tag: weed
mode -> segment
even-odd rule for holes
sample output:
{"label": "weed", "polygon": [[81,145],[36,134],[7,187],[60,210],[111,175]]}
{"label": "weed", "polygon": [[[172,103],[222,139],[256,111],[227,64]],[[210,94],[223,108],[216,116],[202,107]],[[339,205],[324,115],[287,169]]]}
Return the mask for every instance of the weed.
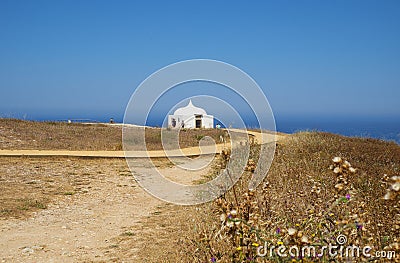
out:
{"label": "weed", "polygon": [[[306,132],[293,135],[277,146],[275,159],[268,175],[262,184],[254,191],[247,190],[247,184],[257,162],[256,158],[259,146],[253,145],[251,150],[252,156],[241,179],[233,188],[207,207],[204,214],[195,221],[196,234],[186,240],[187,248],[196,254],[189,259],[196,262],[329,262],[328,254],[318,258],[307,257],[301,258],[282,258],[277,256],[276,251],[268,258],[261,258],[256,249],[266,243],[276,246],[308,245],[321,246],[335,243],[339,234],[346,235],[348,244],[360,247],[371,246],[373,251],[382,250],[393,250],[399,255],[400,218],[399,179],[400,148],[398,145],[369,139],[349,138],[324,133]],[[230,159],[228,155],[222,154],[221,159],[225,162]],[[381,176],[384,172],[393,174]],[[368,260],[368,258],[361,258],[357,260]],[[338,258],[340,262],[346,258]]]}

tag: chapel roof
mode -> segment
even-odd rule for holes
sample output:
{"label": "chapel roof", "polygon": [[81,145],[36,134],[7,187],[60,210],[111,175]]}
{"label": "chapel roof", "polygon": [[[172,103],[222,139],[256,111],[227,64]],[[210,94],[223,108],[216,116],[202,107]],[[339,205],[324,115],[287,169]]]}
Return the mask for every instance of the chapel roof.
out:
{"label": "chapel roof", "polygon": [[176,111],[175,109],[174,115],[207,115],[206,111],[204,109],[194,106],[191,100],[189,100],[189,102],[187,106],[179,108]]}

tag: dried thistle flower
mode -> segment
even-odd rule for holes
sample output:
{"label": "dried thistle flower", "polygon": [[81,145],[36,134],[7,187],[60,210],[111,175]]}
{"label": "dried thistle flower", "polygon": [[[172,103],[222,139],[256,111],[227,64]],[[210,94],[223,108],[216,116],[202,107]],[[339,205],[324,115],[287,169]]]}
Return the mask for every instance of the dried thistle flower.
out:
{"label": "dried thistle flower", "polygon": [[334,173],[338,174],[342,172],[342,169],[339,167],[335,167],[333,171]]}
{"label": "dried thistle flower", "polygon": [[351,167],[351,164],[346,160],[345,160],[342,166],[347,169]]}
{"label": "dried thistle flower", "polygon": [[394,183],[391,187],[392,190],[398,192],[400,189],[400,182],[395,182],[397,183]]}
{"label": "dried thistle flower", "polygon": [[297,230],[293,228],[289,228],[288,230],[288,234],[291,236],[295,235],[297,232]]}
{"label": "dried thistle flower", "polygon": [[393,198],[393,194],[389,191],[387,191],[383,198],[385,200],[392,200]]}
{"label": "dried thistle flower", "polygon": [[305,235],[304,234],[301,238],[301,242],[304,243],[309,243],[309,240],[307,236]]}
{"label": "dried thistle flower", "polygon": [[335,157],[331,160],[335,163],[341,163],[342,162],[342,158],[340,157]]}

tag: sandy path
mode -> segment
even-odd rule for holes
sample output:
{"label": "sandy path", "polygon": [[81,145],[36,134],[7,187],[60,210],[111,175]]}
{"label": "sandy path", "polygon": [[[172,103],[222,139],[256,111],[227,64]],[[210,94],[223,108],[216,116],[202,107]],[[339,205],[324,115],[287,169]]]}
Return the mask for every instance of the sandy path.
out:
{"label": "sandy path", "polygon": [[[125,154],[124,151],[74,151],[52,150],[0,150],[0,156],[26,156],[45,157],[54,156],[77,157],[87,157],[110,158],[124,158]],[[203,155],[214,154],[220,152],[223,147],[223,144],[219,144],[215,146],[211,146],[195,147],[185,148],[181,150],[174,150],[164,151],[160,150],[154,151],[135,151],[127,152],[127,157],[138,158],[142,158],[149,157],[153,158],[162,157],[175,157],[190,156]]]}
{"label": "sandy path", "polygon": [[[124,151],[75,151],[53,150],[0,150],[0,156],[27,156],[44,157],[55,156],[78,157],[88,157],[117,158],[124,158],[125,154]],[[165,150],[145,151],[135,151],[127,152],[127,157],[138,158],[149,157],[153,158],[160,157],[178,157],[187,156],[208,155],[218,153],[225,147],[230,147],[229,142],[225,145],[221,143],[216,145],[197,147],[190,147],[181,149],[164,151]],[[275,135],[266,133],[262,134],[258,132],[251,131],[247,131],[247,133],[254,137],[258,143],[264,142],[263,143],[281,140],[286,136],[283,135]],[[246,131],[238,129],[231,129],[231,132],[240,133],[246,133]]]}
{"label": "sandy path", "polygon": [[[139,239],[143,228],[141,221],[165,205],[165,203],[151,196],[138,186],[133,177],[111,174],[99,179],[91,180],[89,192],[66,197],[57,201],[46,209],[34,214],[29,218],[22,220],[13,219],[0,221],[0,262],[83,262],[102,261],[107,262],[119,259],[115,240],[129,230],[128,234]],[[172,180],[184,183],[189,183],[200,178],[208,169],[188,174],[180,169],[178,177],[177,168],[164,168],[165,175]],[[138,247],[131,247],[129,253],[129,262],[134,262],[135,254],[141,249]],[[136,163],[139,170],[146,171],[146,165],[139,158]]]}
{"label": "sandy path", "polygon": [[254,131],[251,131],[247,130],[247,131],[240,129],[230,129],[230,131],[238,133],[245,133],[247,132],[250,136],[254,137],[258,144],[259,143],[266,143],[274,141],[279,141],[285,138],[288,135],[283,135],[283,133],[277,134],[265,133],[267,132],[262,133]]}

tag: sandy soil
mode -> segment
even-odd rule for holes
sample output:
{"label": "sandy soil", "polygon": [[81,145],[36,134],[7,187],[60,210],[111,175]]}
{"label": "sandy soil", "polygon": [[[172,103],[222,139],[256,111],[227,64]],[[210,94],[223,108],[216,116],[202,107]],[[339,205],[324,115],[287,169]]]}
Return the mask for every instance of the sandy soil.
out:
{"label": "sandy soil", "polygon": [[[0,156],[21,156],[44,157],[54,156],[75,157],[89,157],[112,158],[125,158],[125,153],[122,151],[78,151],[56,150],[0,150]],[[218,144],[215,146],[190,147],[180,150],[171,150],[163,151],[165,150],[143,151],[132,151],[126,152],[126,155],[129,157],[141,158],[146,157],[156,158],[169,156],[168,157],[194,156],[202,154],[213,154],[221,151],[224,146],[223,144]]]}
{"label": "sandy soil", "polygon": [[[88,163],[84,168],[76,167],[77,175],[73,175],[75,194],[58,197],[51,201],[45,209],[30,213],[26,219],[12,218],[0,220],[0,262],[105,262],[116,261],[139,262],[141,246],[148,244],[143,234],[148,227],[144,223],[148,217],[157,214],[158,210],[165,208],[168,204],[153,197],[144,191],[129,174],[126,165],[123,160],[115,159],[104,161],[97,159],[97,163]],[[181,170],[177,173],[176,167],[170,167],[170,163],[162,163],[158,164],[168,179],[183,183],[190,183],[201,178],[209,169],[205,169],[194,173],[186,173]],[[30,167],[13,170],[1,169],[1,175],[2,181],[7,182],[13,179],[13,174],[21,173]],[[55,184],[58,180],[46,166],[53,167],[54,162],[49,161],[47,166],[43,160],[28,160],[36,165],[40,164],[49,177],[54,177]],[[122,252],[119,243],[122,237],[129,238],[131,246],[125,246]],[[142,172],[146,169],[143,159],[136,159],[135,164]],[[87,171],[87,167],[96,168],[93,174],[78,170]],[[67,163],[69,159],[57,160],[60,165]],[[88,161],[76,159],[68,163],[79,163]],[[29,170],[25,176],[35,177]],[[27,160],[20,161],[22,168]]]}

